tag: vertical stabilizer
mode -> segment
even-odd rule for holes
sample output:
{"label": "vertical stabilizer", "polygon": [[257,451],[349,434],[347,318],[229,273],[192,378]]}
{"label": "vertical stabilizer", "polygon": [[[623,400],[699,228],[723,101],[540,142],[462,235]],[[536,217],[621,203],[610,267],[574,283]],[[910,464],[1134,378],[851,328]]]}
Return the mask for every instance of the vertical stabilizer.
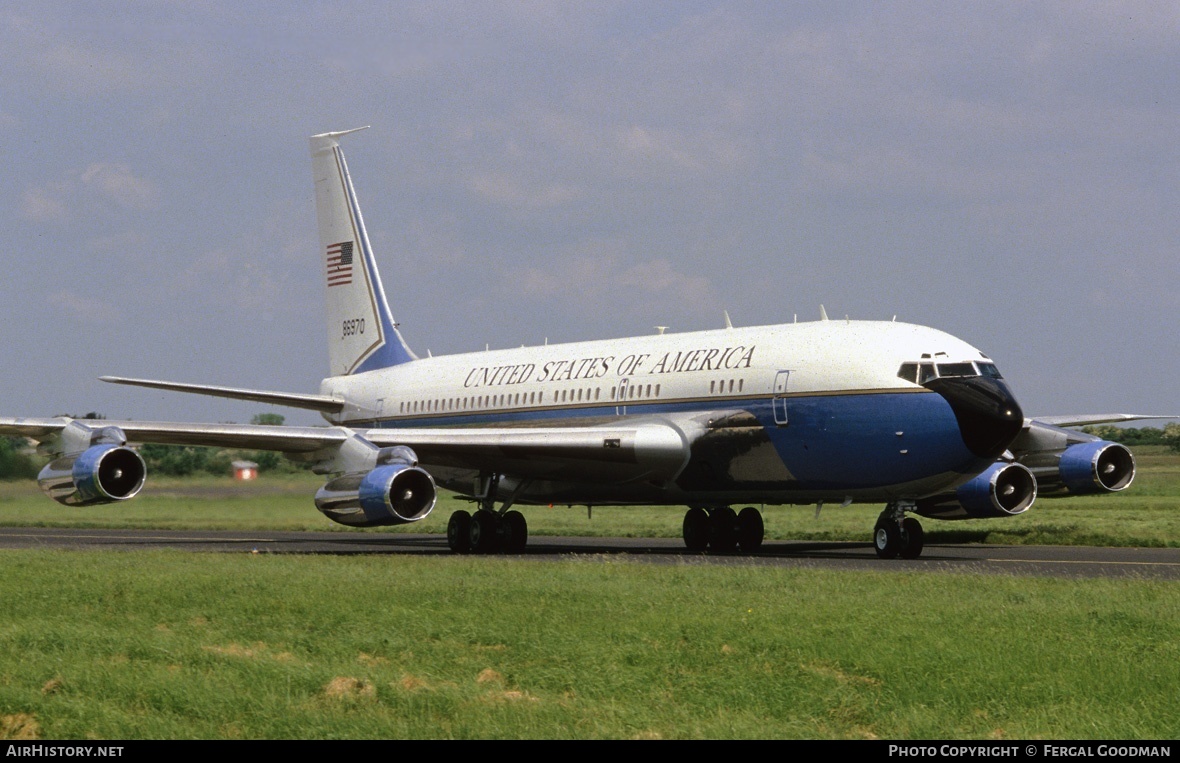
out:
{"label": "vertical stabilizer", "polygon": [[326,283],[326,309],[330,375],[346,375],[387,367],[416,359],[402,338],[391,315],[345,160],[337,138],[357,130],[318,134],[310,139],[320,241],[319,253]]}

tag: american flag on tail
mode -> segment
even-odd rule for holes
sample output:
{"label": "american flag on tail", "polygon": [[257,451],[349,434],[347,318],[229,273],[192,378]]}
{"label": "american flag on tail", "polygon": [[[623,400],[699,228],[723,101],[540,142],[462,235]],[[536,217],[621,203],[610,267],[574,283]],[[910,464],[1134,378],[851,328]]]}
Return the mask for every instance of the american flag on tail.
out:
{"label": "american flag on tail", "polygon": [[348,284],[352,282],[353,240],[329,245],[326,250],[327,261],[327,283],[329,287]]}

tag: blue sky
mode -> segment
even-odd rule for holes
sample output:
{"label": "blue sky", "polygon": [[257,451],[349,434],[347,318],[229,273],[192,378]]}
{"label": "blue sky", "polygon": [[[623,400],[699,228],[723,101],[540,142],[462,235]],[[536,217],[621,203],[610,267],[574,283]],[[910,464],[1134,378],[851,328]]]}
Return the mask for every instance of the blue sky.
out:
{"label": "blue sky", "polygon": [[1180,9],[1166,2],[895,3],[631,2],[170,3],[17,2],[0,6],[0,131],[6,147],[0,189],[10,266],[4,283],[0,414],[34,416],[97,410],[115,418],[247,421],[259,406],[103,385],[95,377],[112,374],[312,392],[326,371],[325,330],[307,136],[371,123],[344,144],[393,310],[415,352],[436,354],[538,343],[720,327],[725,309],[741,326],[817,318],[821,302],[832,316],[903,320],[938,327],[975,344],[997,360],[1028,413],[1177,412],[1180,131]]}

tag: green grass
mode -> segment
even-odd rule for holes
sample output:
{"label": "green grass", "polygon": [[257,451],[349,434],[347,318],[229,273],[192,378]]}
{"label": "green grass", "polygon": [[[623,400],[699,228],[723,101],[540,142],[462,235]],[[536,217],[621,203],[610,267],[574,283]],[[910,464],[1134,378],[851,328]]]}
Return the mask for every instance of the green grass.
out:
{"label": "green grass", "polygon": [[[328,521],[314,509],[312,497],[323,480],[311,474],[266,476],[254,483],[235,483],[227,478],[150,479],[142,495],[132,501],[96,507],[72,508],[61,506],[45,498],[32,482],[0,483],[0,525],[118,528],[321,530],[352,531]],[[1180,456],[1157,445],[1135,449],[1140,472],[1130,490],[1109,495],[1039,499],[1029,512],[1014,518],[952,522],[924,520],[928,543],[977,543],[1180,547]],[[584,507],[521,507],[528,519],[530,534],[641,537],[680,537],[684,507],[595,507],[589,516]],[[816,520],[814,507],[765,507],[767,538],[820,541],[867,540],[881,505],[856,505],[845,508],[829,504]],[[451,511],[471,506],[448,495],[441,496],[437,509],[423,522],[378,531],[443,533]]]}
{"label": "green grass", "polygon": [[1,551],[0,728],[50,738],[490,738],[853,738],[1172,739],[1180,735],[1175,689],[1180,681],[1180,585],[1152,581],[1027,579],[1014,577],[643,564],[599,558],[550,563],[467,557],[419,558]]}

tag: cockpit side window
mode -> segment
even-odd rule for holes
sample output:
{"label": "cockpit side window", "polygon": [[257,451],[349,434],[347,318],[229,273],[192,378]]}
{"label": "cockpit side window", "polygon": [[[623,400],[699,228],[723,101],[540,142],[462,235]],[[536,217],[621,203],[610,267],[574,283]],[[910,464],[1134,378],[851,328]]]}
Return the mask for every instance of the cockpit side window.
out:
{"label": "cockpit side window", "polygon": [[934,365],[930,363],[922,363],[919,367],[919,375],[918,384],[924,384],[936,377]]}
{"label": "cockpit side window", "polygon": [[902,379],[917,384],[918,368],[918,364],[914,363],[903,363],[898,372],[897,376]]}
{"label": "cockpit side window", "polygon": [[985,363],[979,362],[977,365],[982,376],[990,378],[999,379],[1003,378],[995,364],[991,363]]}

